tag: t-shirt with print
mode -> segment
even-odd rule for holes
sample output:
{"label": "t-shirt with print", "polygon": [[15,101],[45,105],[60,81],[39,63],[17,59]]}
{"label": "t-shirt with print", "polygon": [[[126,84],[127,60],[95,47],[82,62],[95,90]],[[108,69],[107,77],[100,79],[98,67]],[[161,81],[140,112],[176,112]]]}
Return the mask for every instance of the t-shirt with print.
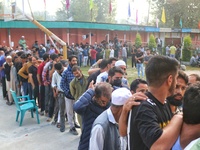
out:
{"label": "t-shirt with print", "polygon": [[142,101],[140,105],[135,107],[133,107],[131,115],[130,128],[130,134],[129,132],[130,140],[129,145],[131,150],[146,150],[150,149],[154,142],[161,136],[163,131],[162,128],[164,128],[168,124],[172,117],[172,114],[169,105],[166,100],[164,104],[163,104],[158,101],[149,91],[146,95],[149,99],[146,101]]}

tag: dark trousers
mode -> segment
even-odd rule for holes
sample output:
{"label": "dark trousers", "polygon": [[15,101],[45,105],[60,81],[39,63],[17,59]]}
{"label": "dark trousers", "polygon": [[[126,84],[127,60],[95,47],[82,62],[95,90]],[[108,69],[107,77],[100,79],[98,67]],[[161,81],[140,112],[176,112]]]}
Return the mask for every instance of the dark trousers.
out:
{"label": "dark trousers", "polygon": [[39,103],[41,110],[41,112],[45,110],[45,86],[43,85],[40,86],[40,90],[39,93],[40,91],[39,98]]}
{"label": "dark trousers", "polygon": [[53,95],[53,91],[51,87],[50,90],[49,95],[50,93],[49,102],[49,117],[52,118],[54,113],[55,99]]}
{"label": "dark trousers", "polygon": [[45,112],[48,113],[49,111],[50,95],[50,93],[51,85],[47,85],[46,87],[45,85]]}
{"label": "dark trousers", "polygon": [[65,113],[66,115],[65,106],[65,97],[63,93],[59,93],[58,98],[59,103],[60,117],[60,130],[65,130]]}
{"label": "dark trousers", "polygon": [[135,55],[132,55],[132,68],[135,67],[136,67]]}
{"label": "dark trousers", "polygon": [[38,106],[39,104],[39,85],[35,85],[35,88],[32,90],[33,94],[33,98],[35,101],[35,103],[38,99]]}
{"label": "dark trousers", "polygon": [[28,82],[22,82],[23,89],[24,93],[24,95],[28,95],[29,94],[28,91]]}
{"label": "dark trousers", "polygon": [[2,88],[3,96],[4,98],[7,97],[6,83],[5,77],[3,77],[1,78]]}
{"label": "dark trousers", "polygon": [[31,100],[33,97],[33,92],[31,83],[28,83],[28,93]]}

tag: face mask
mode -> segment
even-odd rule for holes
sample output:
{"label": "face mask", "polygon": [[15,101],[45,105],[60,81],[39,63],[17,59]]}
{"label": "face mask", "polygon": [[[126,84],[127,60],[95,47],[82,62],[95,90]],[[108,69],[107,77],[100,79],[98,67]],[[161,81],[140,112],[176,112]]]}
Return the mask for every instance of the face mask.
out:
{"label": "face mask", "polygon": [[[179,100],[175,99],[175,96],[179,95],[177,94],[178,95],[171,96],[167,98],[167,99],[171,105],[177,106],[181,106],[182,104],[182,100]],[[181,96],[181,95],[180,94],[180,96]]]}
{"label": "face mask", "polygon": [[122,80],[120,79],[115,79],[117,80],[112,80],[114,81],[110,84],[113,86],[115,86],[120,87],[122,84]]}

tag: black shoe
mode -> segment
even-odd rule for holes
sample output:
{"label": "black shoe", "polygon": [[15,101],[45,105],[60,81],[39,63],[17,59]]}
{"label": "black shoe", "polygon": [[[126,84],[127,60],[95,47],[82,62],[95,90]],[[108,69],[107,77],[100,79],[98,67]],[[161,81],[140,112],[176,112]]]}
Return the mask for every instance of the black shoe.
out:
{"label": "black shoe", "polygon": [[10,106],[14,103],[7,101],[6,104]]}
{"label": "black shoe", "polygon": [[75,128],[80,128],[80,127],[77,123],[73,124],[75,125]]}
{"label": "black shoe", "polygon": [[[65,128],[60,128],[60,132],[65,132]],[[70,132],[73,134],[71,131]],[[70,128],[70,130],[71,130],[71,129]]]}
{"label": "black shoe", "polygon": [[74,135],[78,135],[78,133],[75,128],[74,126],[73,128],[71,128],[69,132],[73,134]]}
{"label": "black shoe", "polygon": [[55,125],[56,125],[56,122],[54,121],[50,124]]}

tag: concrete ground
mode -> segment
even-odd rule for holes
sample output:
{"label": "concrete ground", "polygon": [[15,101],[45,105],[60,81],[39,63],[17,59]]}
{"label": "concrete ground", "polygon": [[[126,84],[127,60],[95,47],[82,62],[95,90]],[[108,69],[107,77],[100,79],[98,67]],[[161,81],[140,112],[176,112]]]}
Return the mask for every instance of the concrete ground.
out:
{"label": "concrete ground", "polygon": [[80,129],[76,129],[79,133],[79,135],[72,135],[69,131],[69,126],[66,122],[66,131],[62,133],[60,131],[55,125],[51,125],[51,123],[46,122],[47,117],[43,116],[40,116],[40,124],[37,124],[36,117],[35,113],[33,118],[31,118],[31,114],[30,112],[26,112],[25,117],[23,123],[21,127],[19,127],[19,122],[15,121],[16,114],[16,110],[15,105],[11,105],[11,106],[6,105],[6,100],[3,100],[2,95],[2,90],[0,86],[0,120],[1,118],[0,125],[0,150],[28,150],[26,149],[33,150],[76,150],[78,146],[80,135]]}

